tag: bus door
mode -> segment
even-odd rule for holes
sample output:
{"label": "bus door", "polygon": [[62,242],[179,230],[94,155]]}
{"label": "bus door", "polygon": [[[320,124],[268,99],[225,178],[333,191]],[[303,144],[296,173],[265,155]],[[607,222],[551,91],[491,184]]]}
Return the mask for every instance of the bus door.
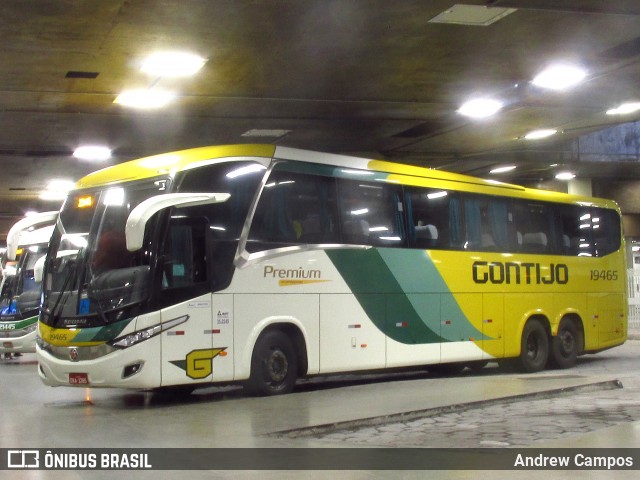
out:
{"label": "bus door", "polygon": [[207,265],[207,239],[208,222],[203,218],[181,218],[177,216],[171,220],[161,261],[163,265],[163,274],[160,298],[161,303],[168,306],[161,311],[161,322],[183,322],[165,332],[162,336],[162,386],[195,383],[202,383],[232,378],[233,370],[230,360],[225,360],[227,347],[232,339],[231,310],[231,295],[216,295],[214,304],[211,290]]}

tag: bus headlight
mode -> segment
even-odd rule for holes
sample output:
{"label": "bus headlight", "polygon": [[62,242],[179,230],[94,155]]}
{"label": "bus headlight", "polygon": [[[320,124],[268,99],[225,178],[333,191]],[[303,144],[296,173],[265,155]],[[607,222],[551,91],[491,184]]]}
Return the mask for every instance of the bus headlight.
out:
{"label": "bus headlight", "polygon": [[159,334],[187,321],[189,318],[188,314],[166,322],[148,327],[114,339],[108,343],[112,346],[117,348],[124,349],[145,341]]}

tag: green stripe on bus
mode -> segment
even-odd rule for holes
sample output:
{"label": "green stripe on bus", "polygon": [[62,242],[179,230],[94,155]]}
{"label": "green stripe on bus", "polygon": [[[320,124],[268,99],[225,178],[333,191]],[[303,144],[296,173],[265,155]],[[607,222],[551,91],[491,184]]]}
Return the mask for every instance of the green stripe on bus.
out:
{"label": "green stripe on bus", "polygon": [[78,334],[74,337],[73,342],[106,342],[116,338],[133,319],[129,318],[115,323],[100,327],[86,328],[81,329]]}
{"label": "green stripe on bus", "polygon": [[13,324],[15,327],[11,330],[20,330],[32,325],[37,322],[38,318],[38,316],[34,316],[22,320],[14,321],[6,321],[0,322],[1,323],[9,324]]}
{"label": "green stripe on bus", "polygon": [[[371,249],[364,250],[335,250],[326,252],[368,316],[378,329],[394,340],[406,344],[421,344],[459,341],[463,338],[487,339],[468,320],[458,305],[453,294],[449,292],[447,286],[425,251],[408,249]],[[449,338],[441,336],[441,307],[446,305],[447,319],[456,324],[455,337]]]}

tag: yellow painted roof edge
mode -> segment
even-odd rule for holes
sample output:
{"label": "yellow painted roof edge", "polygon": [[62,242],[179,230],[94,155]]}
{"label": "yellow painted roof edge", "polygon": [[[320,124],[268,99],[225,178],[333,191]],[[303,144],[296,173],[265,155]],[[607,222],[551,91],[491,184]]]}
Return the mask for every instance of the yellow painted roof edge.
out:
{"label": "yellow painted roof edge", "polygon": [[[154,155],[133,160],[99,170],[79,179],[75,188],[89,188],[127,181],[141,180],[184,170],[190,166],[206,160],[230,157],[251,157],[274,158],[277,146],[269,144],[237,144],[199,147]],[[313,157],[326,157],[328,163],[339,165],[344,163],[346,159],[360,160],[366,164],[365,168],[401,177],[408,176],[467,184],[468,191],[473,191],[477,188],[486,192],[486,187],[493,187],[502,194],[510,196],[568,203],[579,203],[599,205],[619,210],[618,205],[613,200],[575,195],[565,193],[525,187],[518,185],[491,181],[477,177],[413,165],[356,157],[348,157],[287,148],[283,150],[294,152],[304,152],[311,155],[311,159],[304,157],[301,161],[316,161]]]}
{"label": "yellow painted roof edge", "polygon": [[259,157],[272,158],[275,151],[275,145],[251,144],[208,146],[176,151],[140,158],[105,168],[92,173],[80,179],[76,184],[77,189],[102,186],[118,182],[139,180],[156,177],[175,171],[181,171],[187,168],[192,164],[206,160],[229,157]]}

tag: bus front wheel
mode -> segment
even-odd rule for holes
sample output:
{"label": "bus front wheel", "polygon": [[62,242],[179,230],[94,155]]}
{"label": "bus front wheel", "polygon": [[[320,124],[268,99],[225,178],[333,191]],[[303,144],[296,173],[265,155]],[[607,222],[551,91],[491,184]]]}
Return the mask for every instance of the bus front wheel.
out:
{"label": "bus front wheel", "polygon": [[279,331],[273,330],[262,334],[256,344],[252,357],[250,378],[247,384],[249,392],[255,395],[268,396],[288,393],[292,391],[297,379],[297,358],[291,341],[287,335]]}
{"label": "bus front wheel", "polygon": [[543,370],[546,366],[549,355],[549,338],[543,325],[538,320],[531,320],[524,326],[521,342],[521,352],[518,361],[520,370],[527,373],[533,373]]}

